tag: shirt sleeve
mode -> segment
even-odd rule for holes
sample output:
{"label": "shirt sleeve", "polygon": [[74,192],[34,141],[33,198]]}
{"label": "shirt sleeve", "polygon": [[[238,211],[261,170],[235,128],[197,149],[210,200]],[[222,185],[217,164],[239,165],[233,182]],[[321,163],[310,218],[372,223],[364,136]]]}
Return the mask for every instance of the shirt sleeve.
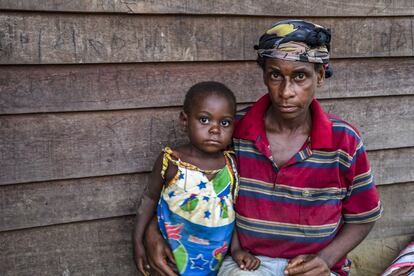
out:
{"label": "shirt sleeve", "polygon": [[369,223],[378,220],[381,216],[382,212],[382,208],[374,181],[369,162],[367,153],[363,144],[362,140],[360,140],[352,157],[351,167],[347,171],[345,177],[347,183],[349,183],[347,189],[347,194],[343,202],[343,207],[342,212],[345,223]]}

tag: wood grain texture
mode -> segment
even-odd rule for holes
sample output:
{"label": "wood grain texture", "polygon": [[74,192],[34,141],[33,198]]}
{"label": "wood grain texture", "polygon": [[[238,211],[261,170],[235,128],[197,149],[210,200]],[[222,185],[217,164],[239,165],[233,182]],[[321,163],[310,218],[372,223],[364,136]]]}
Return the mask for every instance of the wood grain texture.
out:
{"label": "wood grain texture", "polygon": [[289,2],[281,0],[272,1],[270,0],[258,0],[254,1],[248,0],[231,1],[213,0],[165,0],[161,1],[153,0],[91,0],[62,1],[58,0],[0,0],[0,9],[9,10],[7,9],[16,10],[68,12],[100,12],[133,13],[137,14],[146,13],[174,13],[197,14],[217,14],[250,15],[259,16],[264,15],[273,16],[277,15],[290,16],[378,16],[401,15],[412,15],[414,12],[414,6],[411,0],[393,0],[387,1],[367,0],[362,2],[358,0],[340,1],[323,0],[315,3],[305,0],[300,0],[293,2]]}
{"label": "wood grain texture", "polygon": [[[153,109],[101,112],[68,113],[28,115],[3,115],[0,119],[0,183],[4,184],[96,176],[149,171],[156,157],[162,148],[167,145],[173,146],[187,141],[178,120],[179,109],[175,108]],[[328,112],[339,115],[357,126],[361,132],[368,149],[373,150],[414,146],[411,137],[414,131],[412,122],[414,110],[412,103],[414,96],[403,96],[392,98],[384,97],[338,100],[324,100],[323,105]]]}
{"label": "wood grain texture", "polygon": [[3,183],[12,183],[24,181],[33,181],[82,177],[148,171],[164,145],[174,144],[185,141],[178,125],[178,110],[174,109],[156,111],[152,110],[91,113],[78,113],[46,115],[7,117],[0,118],[1,164],[6,166],[0,172]]}
{"label": "wood grain texture", "polygon": [[[129,215],[135,214],[137,205],[143,192],[144,187],[149,183],[149,173],[122,175],[80,179],[0,186],[0,232],[19,229],[67,223]],[[373,237],[390,236],[397,232],[401,234],[410,233],[414,220],[412,212],[414,205],[412,199],[414,195],[414,179],[413,172],[406,168],[396,169],[387,169],[375,175],[377,179],[389,174],[393,176],[399,173],[402,176],[390,180],[395,182],[408,179],[407,174],[411,176],[410,182],[391,185],[381,185],[387,183],[376,182],[385,211],[383,218],[378,222]],[[370,159],[376,163],[382,163],[387,166],[396,160],[389,160],[388,155],[392,155],[397,151],[389,150],[387,154],[383,154],[384,160]],[[410,161],[404,160],[397,160],[401,163]],[[407,154],[406,158],[412,158],[412,156]]]}
{"label": "wood grain texture", "polygon": [[149,173],[143,174],[134,174],[89,178],[70,180],[13,185],[0,186],[0,232],[5,231],[32,227],[43,226],[113,217],[135,214],[137,206],[144,189],[149,181]]}
{"label": "wood grain texture", "polygon": [[265,92],[260,71],[255,64],[255,52],[252,48],[262,33],[274,22],[289,17],[303,17],[331,28],[333,33],[332,60],[335,73],[318,95],[327,110],[348,120],[360,129],[368,148],[373,171],[385,212],[367,239],[353,254],[355,275],[378,275],[405,244],[413,238],[414,178],[414,139],[414,79],[412,75],[414,64],[414,2],[410,0],[323,0],[319,1],[245,0],[236,1],[196,0],[72,0],[0,0],[0,275],[135,275],[130,238],[136,205],[149,179],[149,171],[162,146],[183,143],[185,139],[177,120],[184,93],[194,82],[213,79],[224,82],[236,92],[240,104],[252,102]]}
{"label": "wood grain texture", "polygon": [[[273,23],[282,18],[188,16],[177,15],[153,16],[90,15],[72,14],[29,14],[7,13],[0,15],[0,64],[27,64],[100,63],[198,61],[252,60],[256,57],[253,48],[259,37]],[[414,52],[413,41],[413,19],[409,17],[375,17],[371,18],[351,18],[315,19],[316,22],[332,29],[332,58],[358,57],[375,57],[412,56]]]}
{"label": "wood grain texture", "polygon": [[[78,223],[74,223],[15,231],[0,232],[0,243],[2,247],[0,253],[0,274],[5,276],[18,275],[104,275],[136,275],[132,259],[131,236],[133,216],[115,218]],[[412,237],[412,233],[405,237],[391,237],[387,239],[381,238],[377,240],[373,239],[367,239],[351,255],[362,271],[376,271],[380,267],[388,264],[379,261],[391,260],[398,252]],[[372,249],[362,255],[366,258],[355,258],[361,254],[361,249],[367,246]],[[376,257],[377,264],[371,265],[369,256]],[[358,274],[362,275],[379,275],[377,274]]]}
{"label": "wood grain texture", "polygon": [[414,110],[413,103],[414,97],[410,96],[403,96],[399,97],[381,97],[357,99],[329,100],[321,101],[326,112],[337,115],[353,125],[360,131],[367,148],[372,150],[402,147],[412,147],[411,134],[414,133],[414,124],[412,124],[414,117]]}
{"label": "wood grain texture", "polygon": [[137,275],[132,258],[132,245],[131,241],[132,217],[63,225],[19,231],[0,233],[0,242],[2,249],[0,253],[0,275],[6,276],[45,275]]}
{"label": "wood grain texture", "polygon": [[413,241],[413,233],[410,235],[405,235],[376,239],[366,239],[356,248],[349,254],[349,258],[353,261],[351,272],[351,276],[380,275],[391,263],[398,255],[400,251],[412,241]]}
{"label": "wood grain texture", "polygon": [[413,211],[414,207],[414,201],[412,200],[414,195],[414,182],[406,183],[379,186],[379,191],[380,197],[384,210],[383,216],[376,224],[373,230],[369,235],[369,239],[375,239],[388,237],[396,235],[402,235],[409,234],[413,235],[414,240],[414,215]]}
{"label": "wood grain texture", "polygon": [[374,176],[374,180],[377,185],[383,185],[397,183],[409,182],[414,181],[414,164],[413,166],[414,147],[409,148],[398,149],[388,150],[368,151],[369,158],[372,170]]}
{"label": "wood grain texture", "polygon": [[[267,91],[263,84],[262,71],[254,61],[248,62],[229,62],[142,64],[127,64],[39,66],[0,66],[0,114],[8,114],[39,112],[85,111],[160,107],[177,106],[181,105],[185,94],[190,86],[200,81],[213,80],[222,82],[229,86],[235,93],[239,103],[253,102]],[[414,66],[414,58],[381,58],[379,59],[355,59],[333,60],[334,77],[326,80],[325,84],[317,93],[317,98],[336,98],[407,95],[414,95],[414,80],[411,76]]]}

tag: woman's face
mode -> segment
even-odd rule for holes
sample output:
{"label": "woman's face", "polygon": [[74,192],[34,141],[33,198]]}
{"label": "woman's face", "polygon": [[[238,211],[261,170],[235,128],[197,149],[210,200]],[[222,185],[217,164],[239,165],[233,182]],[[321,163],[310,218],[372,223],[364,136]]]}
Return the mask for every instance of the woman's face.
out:
{"label": "woman's face", "polygon": [[313,63],[294,61],[281,60],[281,59],[268,58],[265,60],[264,75],[264,82],[267,87],[272,103],[273,111],[283,119],[294,119],[306,116],[311,102],[314,97],[316,88],[322,85],[324,78],[324,72],[322,67],[319,71],[316,71]]}

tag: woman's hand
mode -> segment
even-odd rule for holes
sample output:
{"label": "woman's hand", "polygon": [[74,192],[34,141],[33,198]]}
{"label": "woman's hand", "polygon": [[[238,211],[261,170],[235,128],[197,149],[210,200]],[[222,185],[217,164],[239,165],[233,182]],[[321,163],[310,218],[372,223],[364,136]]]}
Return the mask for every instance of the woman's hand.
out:
{"label": "woman's hand", "polygon": [[232,251],[232,256],[233,260],[237,263],[240,268],[240,269],[249,271],[256,270],[260,265],[260,260],[256,257],[248,252],[240,249]]}
{"label": "woman's hand", "polygon": [[140,242],[134,242],[134,260],[137,268],[139,272],[141,272],[143,275],[148,276],[150,275],[149,271],[150,267],[145,253],[145,249],[142,243]]}
{"label": "woman's hand", "polygon": [[284,271],[285,275],[289,275],[290,276],[294,275],[299,276],[330,276],[330,270],[326,262],[320,257],[316,255],[312,254],[307,255],[300,255],[290,260],[287,266]]}
{"label": "woman's hand", "polygon": [[159,275],[164,276],[175,276],[177,275],[168,264],[168,260],[175,265],[175,261],[170,248],[160,233],[158,229],[156,217],[151,221],[146,230],[145,235],[144,241],[147,255],[148,261],[152,269],[154,269]]}

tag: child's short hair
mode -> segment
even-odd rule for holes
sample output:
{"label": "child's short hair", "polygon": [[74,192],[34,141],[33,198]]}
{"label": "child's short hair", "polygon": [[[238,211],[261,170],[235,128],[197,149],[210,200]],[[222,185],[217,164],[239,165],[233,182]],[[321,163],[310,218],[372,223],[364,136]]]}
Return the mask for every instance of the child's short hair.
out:
{"label": "child's short hair", "polygon": [[207,81],[203,82],[200,82],[192,86],[187,92],[185,96],[183,107],[184,112],[188,114],[191,112],[191,108],[193,104],[193,102],[198,96],[205,95],[209,94],[209,95],[213,94],[225,97],[231,104],[234,108],[234,112],[236,112],[236,100],[235,96],[231,90],[226,86],[220,82],[212,81]]}

